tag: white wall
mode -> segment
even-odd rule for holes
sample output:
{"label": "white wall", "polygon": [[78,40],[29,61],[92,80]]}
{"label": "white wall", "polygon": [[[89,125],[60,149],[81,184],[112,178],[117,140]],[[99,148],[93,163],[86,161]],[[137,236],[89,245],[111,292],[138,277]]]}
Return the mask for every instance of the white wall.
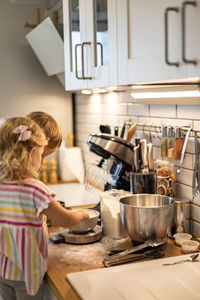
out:
{"label": "white wall", "polygon": [[[64,88],[56,76],[48,77],[38,61],[30,46],[26,43],[25,35],[32,29],[23,27],[26,22],[33,24],[36,22],[36,10],[37,6],[32,5],[12,4],[10,0],[1,0],[0,3],[0,108],[0,117],[4,116],[9,117],[18,115],[23,116],[32,111],[39,110],[48,112],[58,121],[62,129],[64,139],[66,140],[67,134],[72,132],[72,114],[71,95],[65,92]],[[43,17],[45,9],[41,6],[41,17]]]}

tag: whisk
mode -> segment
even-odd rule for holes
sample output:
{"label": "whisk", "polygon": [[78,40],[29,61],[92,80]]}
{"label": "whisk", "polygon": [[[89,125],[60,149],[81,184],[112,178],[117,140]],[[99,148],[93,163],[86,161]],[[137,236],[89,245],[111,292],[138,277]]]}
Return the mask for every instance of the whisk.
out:
{"label": "whisk", "polygon": [[107,166],[107,160],[103,159],[101,159],[97,164],[93,163],[91,163],[86,166],[85,173],[85,189],[90,191],[94,191],[98,190],[103,191],[106,182],[110,182],[110,174],[108,173]]}

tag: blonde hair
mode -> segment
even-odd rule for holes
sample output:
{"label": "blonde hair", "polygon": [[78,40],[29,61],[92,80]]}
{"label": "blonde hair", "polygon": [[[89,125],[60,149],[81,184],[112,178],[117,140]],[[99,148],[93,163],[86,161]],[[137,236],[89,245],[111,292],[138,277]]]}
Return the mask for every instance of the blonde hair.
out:
{"label": "blonde hair", "polygon": [[54,118],[50,115],[44,112],[39,111],[35,111],[28,114],[27,117],[28,118],[32,120],[40,126],[43,130],[47,138],[48,142],[48,147],[54,149],[52,148],[60,147],[62,140],[62,133],[60,127]]}
{"label": "blonde hair", "polygon": [[[27,118],[18,117],[8,119],[1,125],[0,130],[0,181],[7,180],[11,181],[13,180],[22,181],[28,176],[38,178],[38,173],[32,170],[29,166],[29,162],[30,152],[33,147],[43,147],[47,144],[47,140],[42,130],[36,123],[31,120]],[[21,125],[28,126],[27,130],[32,132],[28,140],[24,141],[19,140],[20,134],[13,133],[15,129]]]}

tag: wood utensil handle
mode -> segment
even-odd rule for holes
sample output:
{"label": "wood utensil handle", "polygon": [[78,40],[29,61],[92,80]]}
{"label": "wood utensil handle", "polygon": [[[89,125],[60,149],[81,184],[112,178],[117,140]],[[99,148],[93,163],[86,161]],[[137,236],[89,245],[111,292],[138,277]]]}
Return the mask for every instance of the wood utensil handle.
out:
{"label": "wood utensil handle", "polygon": [[127,142],[131,142],[130,141],[134,135],[136,130],[136,124],[134,124],[129,128],[127,138]]}
{"label": "wood utensil handle", "polygon": [[68,147],[71,148],[74,146],[74,137],[73,133],[70,133],[70,135],[69,133],[67,137],[68,141]]}

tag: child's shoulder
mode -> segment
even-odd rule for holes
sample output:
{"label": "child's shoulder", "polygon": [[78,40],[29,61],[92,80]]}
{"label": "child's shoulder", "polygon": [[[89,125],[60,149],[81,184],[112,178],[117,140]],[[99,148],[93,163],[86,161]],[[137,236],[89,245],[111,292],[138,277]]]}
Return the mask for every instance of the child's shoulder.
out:
{"label": "child's shoulder", "polygon": [[31,187],[35,189],[44,190],[48,192],[50,191],[48,187],[41,181],[37,179],[32,178],[28,178],[24,180],[24,184],[27,186]]}

